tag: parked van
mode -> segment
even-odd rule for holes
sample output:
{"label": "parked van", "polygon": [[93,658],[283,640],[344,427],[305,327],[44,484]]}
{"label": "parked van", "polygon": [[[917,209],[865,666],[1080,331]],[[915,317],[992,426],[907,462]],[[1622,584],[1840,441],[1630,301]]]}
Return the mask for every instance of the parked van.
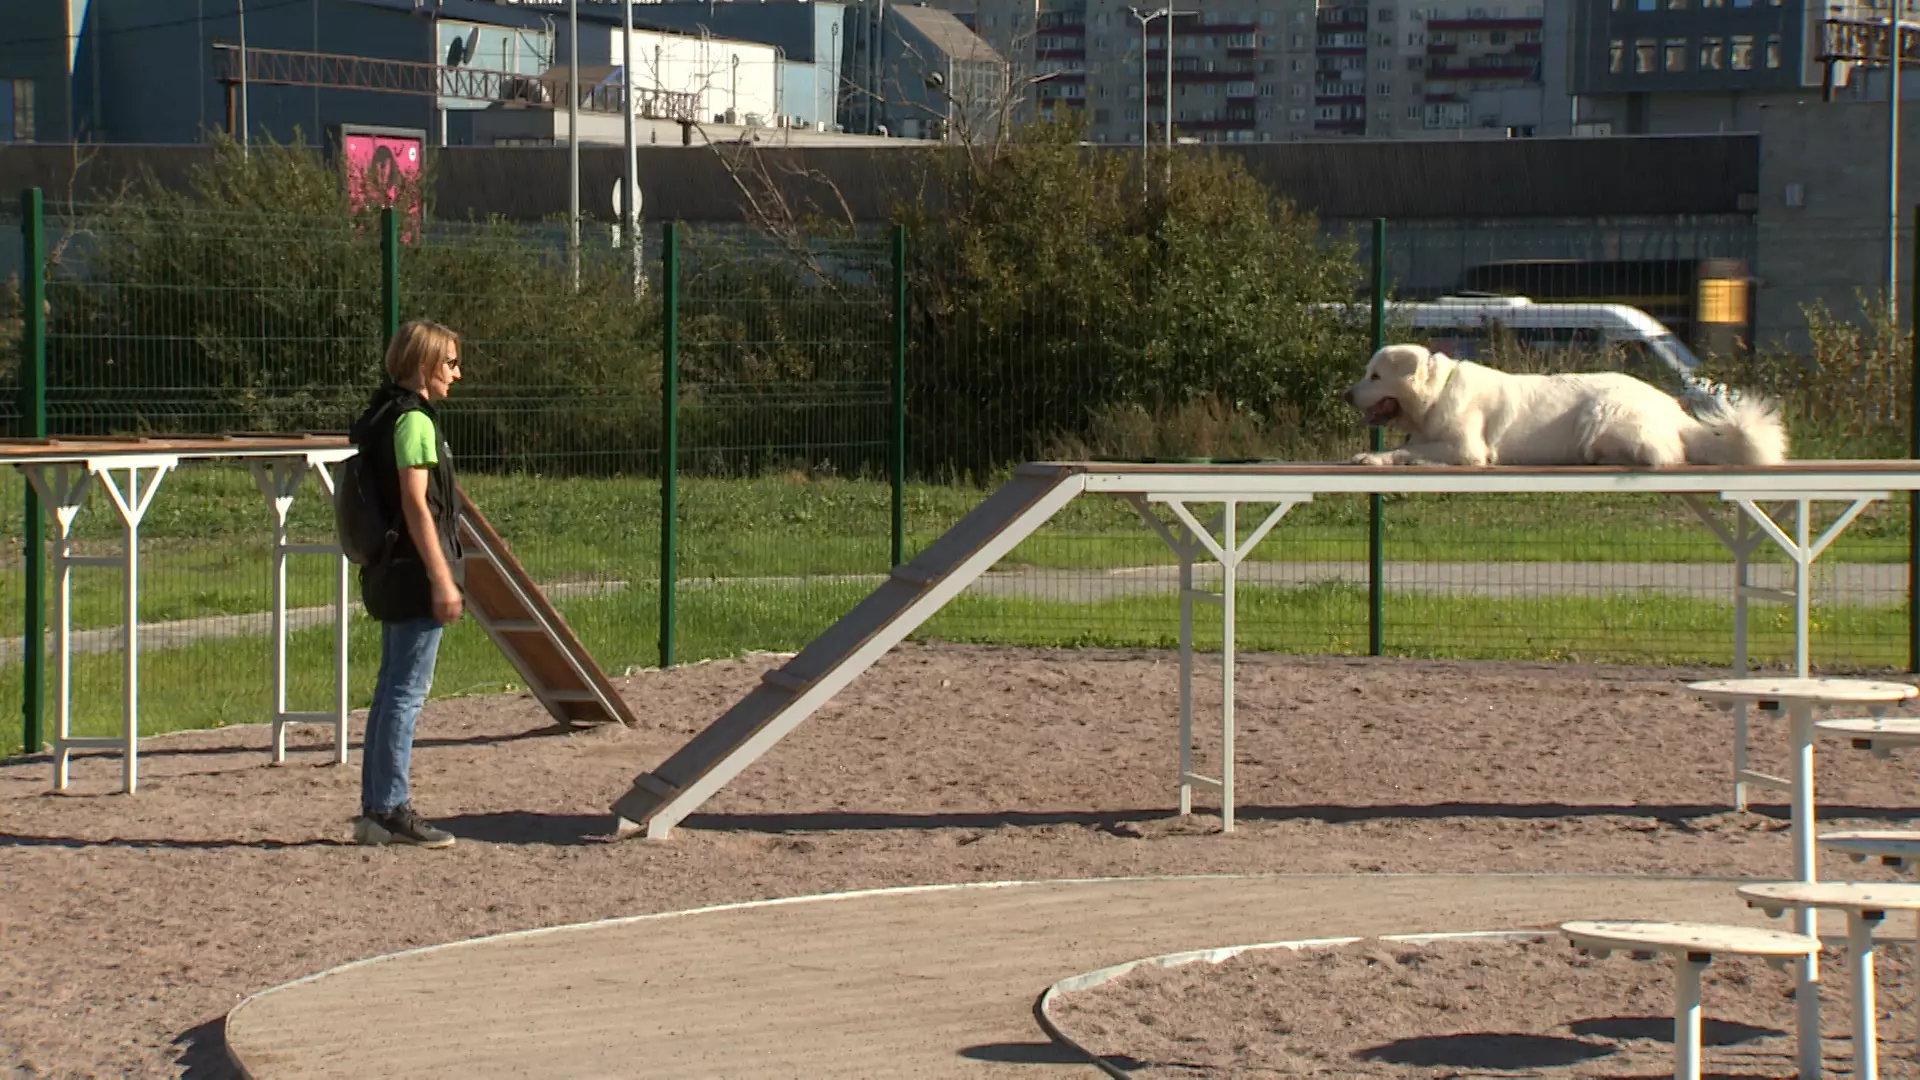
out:
{"label": "parked van", "polygon": [[[1526,297],[1464,295],[1413,302],[1389,302],[1387,316],[1390,338],[1415,341],[1456,358],[1489,361],[1493,345],[1500,339],[1536,353],[1573,349],[1582,354],[1575,362],[1588,370],[1610,369],[1628,372],[1681,397],[1724,394],[1723,390],[1699,374],[1700,360],[1672,331],[1644,311],[1626,305],[1587,303],[1537,303]],[[1365,305],[1328,305],[1365,318],[1371,313]]]}

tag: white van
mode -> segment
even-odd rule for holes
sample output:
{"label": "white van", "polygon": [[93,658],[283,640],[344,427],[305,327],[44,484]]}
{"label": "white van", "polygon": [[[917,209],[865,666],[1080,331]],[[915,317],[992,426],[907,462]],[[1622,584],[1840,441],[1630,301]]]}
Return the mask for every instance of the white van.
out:
{"label": "white van", "polygon": [[[1406,334],[1433,349],[1459,359],[1483,359],[1496,332],[1533,351],[1575,348],[1594,353],[1595,360],[1644,379],[1682,397],[1723,395],[1725,391],[1699,374],[1700,359],[1668,328],[1644,311],[1626,305],[1590,303],[1537,303],[1525,297],[1463,295],[1413,302],[1389,302],[1387,317],[1390,337]],[[1325,305],[1366,319],[1372,314],[1368,305]]]}

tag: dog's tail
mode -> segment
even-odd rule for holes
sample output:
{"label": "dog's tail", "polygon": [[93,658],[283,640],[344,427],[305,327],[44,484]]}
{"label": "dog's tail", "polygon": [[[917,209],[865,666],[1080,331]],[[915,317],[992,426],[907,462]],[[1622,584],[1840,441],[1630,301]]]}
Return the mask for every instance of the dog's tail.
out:
{"label": "dog's tail", "polygon": [[1767,400],[1744,396],[1738,402],[1721,401],[1709,407],[1682,433],[1686,459],[1690,464],[1711,465],[1762,466],[1778,464],[1787,459],[1788,437],[1777,403]]}

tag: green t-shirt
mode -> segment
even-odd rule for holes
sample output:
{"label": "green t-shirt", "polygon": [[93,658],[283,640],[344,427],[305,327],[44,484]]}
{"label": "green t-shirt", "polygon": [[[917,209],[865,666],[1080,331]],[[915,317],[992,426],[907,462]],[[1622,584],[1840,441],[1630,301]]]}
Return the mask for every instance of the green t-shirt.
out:
{"label": "green t-shirt", "polygon": [[433,421],[425,412],[416,409],[404,413],[395,425],[394,432],[396,466],[401,469],[437,466],[438,443]]}

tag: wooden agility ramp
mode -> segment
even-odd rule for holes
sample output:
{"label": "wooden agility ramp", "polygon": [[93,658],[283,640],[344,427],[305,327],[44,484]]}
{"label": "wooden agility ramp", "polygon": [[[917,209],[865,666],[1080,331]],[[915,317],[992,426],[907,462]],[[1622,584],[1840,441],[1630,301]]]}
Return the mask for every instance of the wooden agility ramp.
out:
{"label": "wooden agility ramp", "polygon": [[884,583],[782,667],[763,674],[762,683],[653,771],[638,776],[629,791],[614,803],[617,833],[630,836],[644,827],[650,838],[659,838],[795,728],[1084,490],[1083,471],[1069,465],[1023,465],[1012,478],[913,560],[896,568]]}
{"label": "wooden agility ramp", "polygon": [[632,728],[636,722],[628,707],[566,623],[513,555],[503,540],[462,489],[460,493],[465,600],[467,608],[555,720],[568,725],[616,722]]}

